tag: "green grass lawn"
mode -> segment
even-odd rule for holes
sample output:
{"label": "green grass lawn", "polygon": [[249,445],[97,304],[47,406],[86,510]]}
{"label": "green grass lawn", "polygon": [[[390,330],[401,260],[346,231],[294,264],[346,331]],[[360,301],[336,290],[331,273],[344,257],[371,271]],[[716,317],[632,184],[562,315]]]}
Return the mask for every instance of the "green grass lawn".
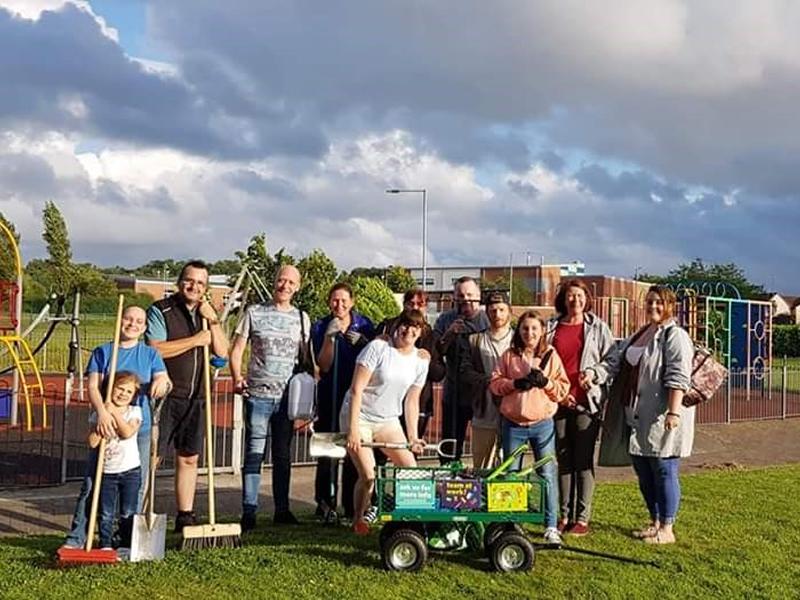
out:
{"label": "green grass lawn", "polygon": [[169,551],[165,560],[159,563],[56,569],[50,559],[61,540],[53,536],[0,540],[0,598],[239,598],[448,598],[681,598],[784,598],[800,596],[800,535],[796,526],[800,505],[800,465],[747,471],[718,471],[683,477],[683,498],[676,546],[650,547],[627,536],[631,529],[643,523],[645,514],[634,483],[604,484],[597,489],[593,535],[569,543],[592,549],[656,561],[659,567],[633,565],[561,551],[539,552],[532,572],[512,575],[489,572],[487,559],[467,552],[434,554],[421,573],[387,573],[380,568],[377,532],[361,539],[344,530],[309,524],[290,529],[278,529],[261,522],[258,533],[246,537],[244,548],[184,553]]}

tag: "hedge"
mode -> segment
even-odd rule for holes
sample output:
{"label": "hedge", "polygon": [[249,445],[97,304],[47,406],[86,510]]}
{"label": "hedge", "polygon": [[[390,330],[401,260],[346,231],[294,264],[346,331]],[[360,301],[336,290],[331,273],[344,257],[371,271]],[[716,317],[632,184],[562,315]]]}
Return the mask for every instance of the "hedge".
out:
{"label": "hedge", "polygon": [[773,357],[781,357],[785,356],[792,357],[800,357],[800,325],[773,325]]}

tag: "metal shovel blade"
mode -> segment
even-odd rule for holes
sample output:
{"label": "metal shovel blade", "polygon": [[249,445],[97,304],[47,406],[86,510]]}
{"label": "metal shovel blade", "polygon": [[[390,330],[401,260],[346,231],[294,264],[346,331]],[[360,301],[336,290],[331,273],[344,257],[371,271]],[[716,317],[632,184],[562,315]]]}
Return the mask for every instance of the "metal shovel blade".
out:
{"label": "metal shovel blade", "polygon": [[346,435],[344,436],[340,433],[314,433],[311,437],[309,445],[309,450],[311,457],[317,458],[318,457],[343,458],[346,456]]}
{"label": "metal shovel blade", "polygon": [[150,560],[159,560],[164,559],[167,518],[166,514],[158,514],[150,515],[152,521],[148,524],[148,515],[142,514],[134,515],[131,544],[130,562],[136,562]]}

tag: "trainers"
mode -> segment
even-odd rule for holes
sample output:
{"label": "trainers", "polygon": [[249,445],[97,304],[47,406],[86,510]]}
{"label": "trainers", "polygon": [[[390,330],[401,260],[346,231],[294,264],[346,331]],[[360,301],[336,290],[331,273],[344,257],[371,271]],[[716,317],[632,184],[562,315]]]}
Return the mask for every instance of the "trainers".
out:
{"label": "trainers", "polygon": [[273,524],[290,525],[299,525],[299,522],[295,516],[288,510],[284,511],[280,511],[275,513],[273,519]]}
{"label": "trainers", "polygon": [[566,519],[561,519],[560,521],[559,519],[557,526],[557,530],[561,533],[562,533],[570,527],[569,521]]}
{"label": "trainers", "polygon": [[377,519],[378,515],[378,506],[370,506],[366,511],[363,518],[368,524],[374,523]]}
{"label": "trainers", "polygon": [[549,544],[554,545],[562,545],[562,539],[561,535],[556,527],[549,527],[545,529],[543,536],[544,540]]}
{"label": "trainers", "polygon": [[369,524],[363,519],[359,519],[354,522],[353,527],[353,532],[357,535],[368,535],[370,530]]}
{"label": "trainers", "polygon": [[182,533],[184,527],[189,526],[193,526],[197,525],[197,521],[195,513],[192,511],[179,511],[175,521],[175,526],[174,533]]}
{"label": "trainers", "polygon": [[587,535],[590,531],[588,524],[580,522],[576,522],[569,527],[565,532],[569,535],[578,537]]}
{"label": "trainers", "polygon": [[242,533],[252,531],[256,528],[256,514],[251,512],[246,512],[241,515],[240,524]]}

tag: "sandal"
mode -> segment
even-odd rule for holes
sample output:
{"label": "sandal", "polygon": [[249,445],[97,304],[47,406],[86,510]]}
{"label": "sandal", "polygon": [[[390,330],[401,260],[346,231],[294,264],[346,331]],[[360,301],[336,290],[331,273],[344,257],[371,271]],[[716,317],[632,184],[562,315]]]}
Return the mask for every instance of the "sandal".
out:
{"label": "sandal", "polygon": [[632,536],[637,539],[646,539],[656,537],[659,531],[659,528],[653,525],[650,525],[640,530],[635,530],[632,532]]}
{"label": "sandal", "polygon": [[676,542],[676,539],[674,533],[666,534],[663,530],[659,529],[654,536],[650,537],[643,538],[643,541],[648,544],[672,544]]}

